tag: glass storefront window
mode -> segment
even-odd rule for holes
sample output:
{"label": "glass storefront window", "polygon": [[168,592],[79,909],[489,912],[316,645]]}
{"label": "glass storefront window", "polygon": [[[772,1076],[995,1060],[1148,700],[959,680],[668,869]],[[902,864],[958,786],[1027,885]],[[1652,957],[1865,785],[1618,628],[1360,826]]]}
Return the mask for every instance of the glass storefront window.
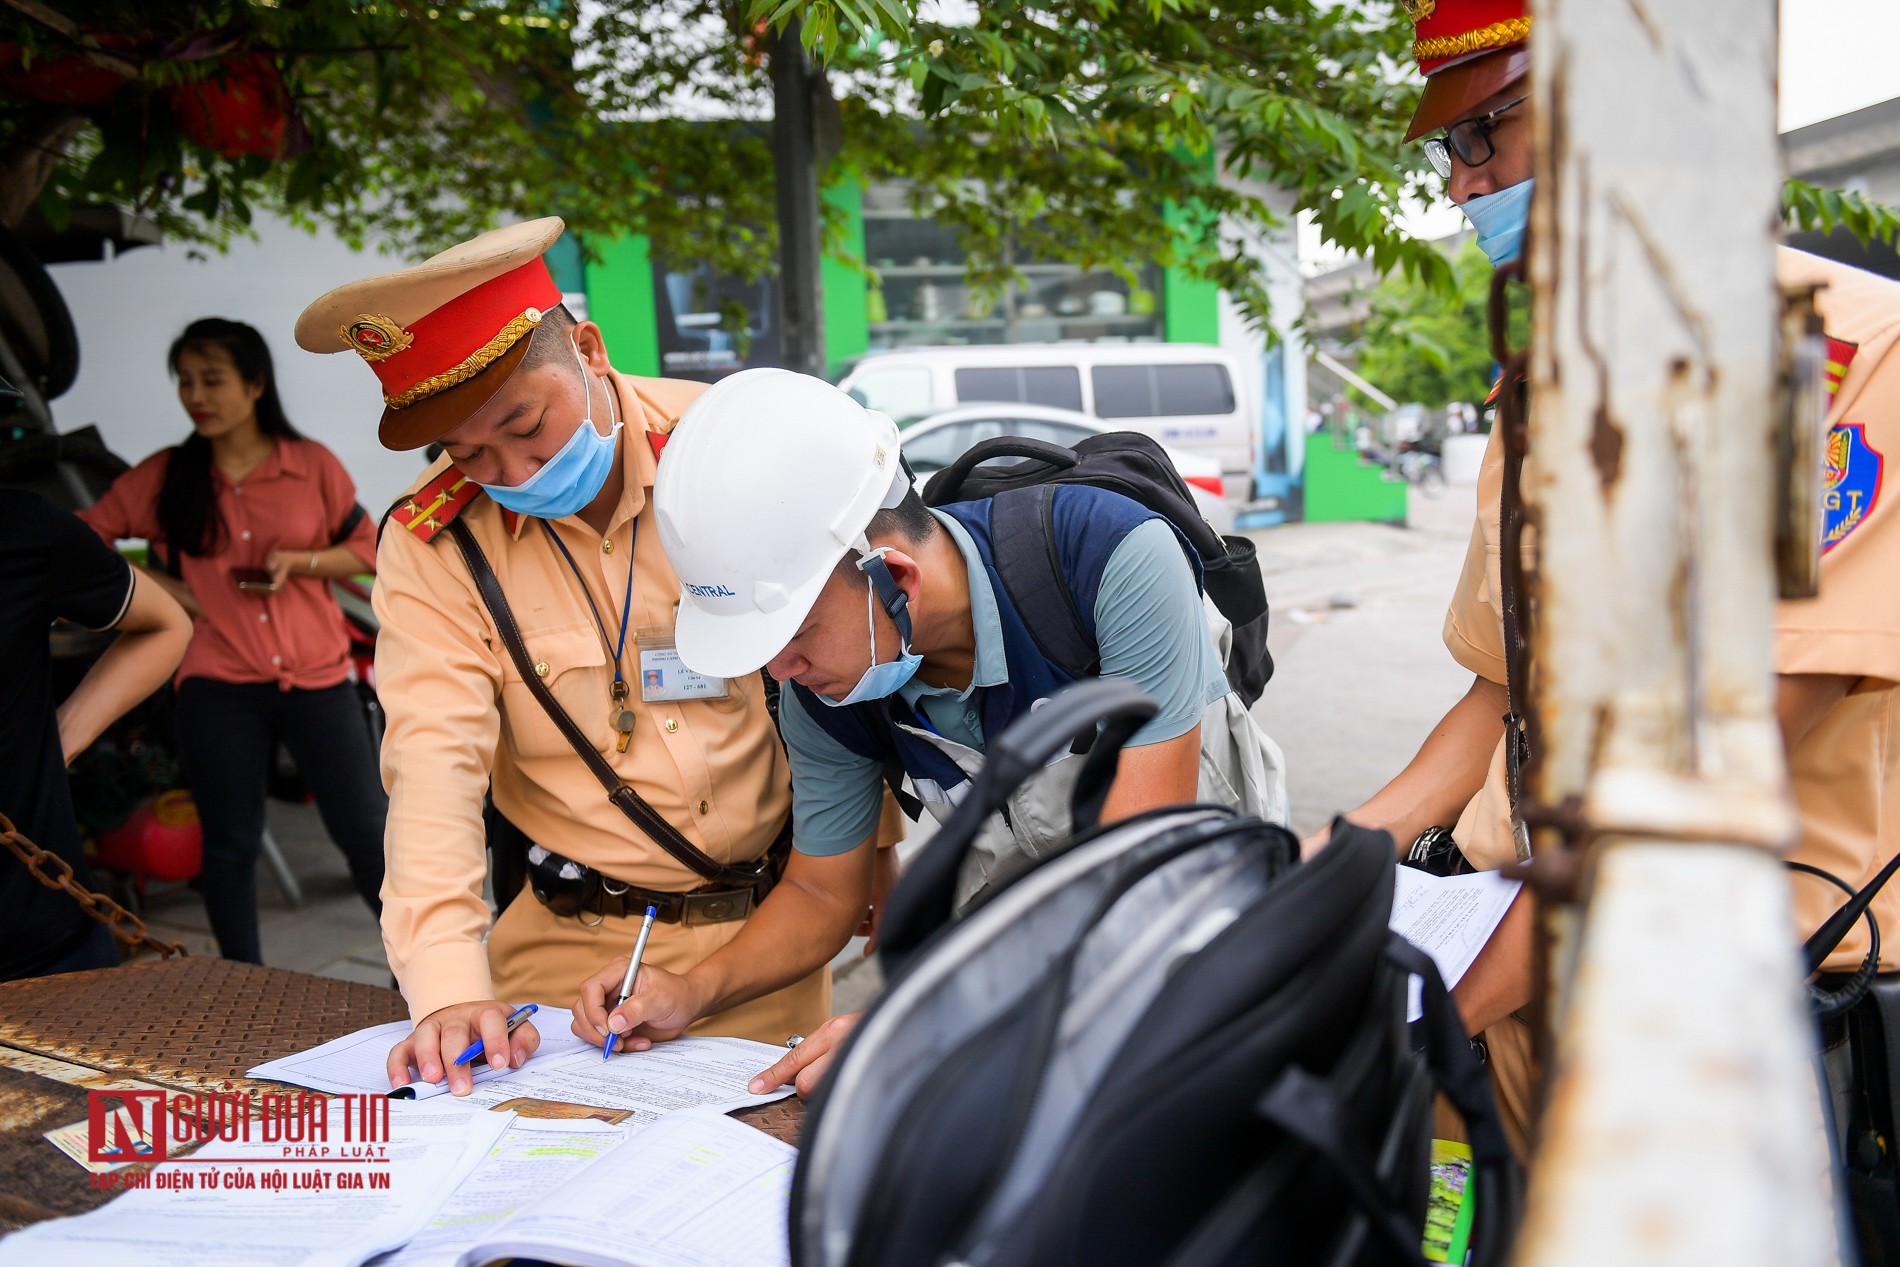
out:
{"label": "glass storefront window", "polygon": [[[1017,262],[1022,277],[996,296],[988,296],[965,284],[965,255],[952,230],[910,210],[901,185],[872,185],[864,202],[865,254],[876,275],[868,293],[870,351],[909,346],[1081,341],[1110,342],[1158,341],[1163,337],[1160,270],[1151,264],[1139,270],[1135,287],[1112,272],[1033,260]],[[1028,400],[1029,396],[969,397],[959,390],[960,398]]]}

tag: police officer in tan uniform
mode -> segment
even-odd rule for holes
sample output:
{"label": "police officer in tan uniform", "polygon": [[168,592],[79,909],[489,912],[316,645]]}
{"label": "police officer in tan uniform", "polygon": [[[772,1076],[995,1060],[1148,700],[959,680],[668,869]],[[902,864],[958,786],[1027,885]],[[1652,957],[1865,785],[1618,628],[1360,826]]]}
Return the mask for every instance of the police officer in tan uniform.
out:
{"label": "police officer in tan uniform", "polygon": [[[789,775],[758,676],[715,680],[685,671],[670,643],[679,586],[651,522],[651,489],[666,434],[703,384],[626,376],[612,369],[598,326],[569,316],[542,258],[564,227],[551,217],[487,233],[412,268],[347,284],[313,302],[297,323],[297,341],[312,352],[357,352],[383,384],[382,444],[400,452],[440,442],[445,454],[392,509],[379,544],[377,686],[389,722],[381,760],[390,798],[383,922],[385,949],[417,1024],[388,1061],[393,1085],[419,1075],[465,1093],[471,1073],[447,1062],[479,1036],[492,1065],[520,1063],[539,1043],[530,1025],[505,1036],[505,1017],[522,1002],[567,1006],[599,963],[629,951],[647,905],[659,913],[645,961],[694,981],[693,1014],[627,1045],[687,1029],[781,1043],[829,1016],[828,961],[866,919],[876,876],[895,875],[889,850],[817,858],[789,851]],[[492,923],[484,899],[484,795],[527,841],[527,882]],[[484,569],[500,593],[505,615],[481,592]],[[593,757],[573,746],[556,712],[569,719]],[[663,822],[636,826],[634,801]],[[888,816],[881,843],[900,835]]]}
{"label": "police officer in tan uniform", "polygon": [[[1776,616],[1777,706],[1803,831],[1791,858],[1820,867],[1858,889],[1900,848],[1900,590],[1900,513],[1882,493],[1883,464],[1900,443],[1900,284],[1783,248],[1776,269],[1783,284],[1823,285],[1817,299],[1832,358],[1824,548],[1819,598],[1780,604]],[[1506,771],[1507,672],[1501,598],[1499,507],[1505,467],[1501,428],[1495,428],[1477,486],[1478,519],[1443,631],[1448,650],[1475,675],[1468,693],[1447,713],[1407,768],[1348,818],[1390,830],[1403,846],[1434,826],[1456,823],[1451,835],[1473,867],[1495,870],[1516,861],[1519,851]],[[1443,129],[1431,142],[1452,199],[1466,209],[1495,263],[1515,255],[1530,191],[1531,161],[1527,35],[1531,24],[1519,0],[1442,0],[1417,6],[1417,52],[1429,78],[1409,137]],[[1501,1106],[1520,1150],[1531,1115],[1534,1078],[1529,1030],[1519,1016],[1534,991],[1530,898],[1522,895],[1453,994],[1471,1031],[1483,1033]],[[1806,939],[1845,898],[1839,889],[1798,874],[1791,879],[1799,938]],[[1848,973],[1858,968],[1869,948],[1863,923],[1836,950],[1823,967]],[[1873,907],[1884,928],[1900,928],[1900,886],[1888,885]],[[1883,944],[1882,971],[1900,968],[1900,938]]]}

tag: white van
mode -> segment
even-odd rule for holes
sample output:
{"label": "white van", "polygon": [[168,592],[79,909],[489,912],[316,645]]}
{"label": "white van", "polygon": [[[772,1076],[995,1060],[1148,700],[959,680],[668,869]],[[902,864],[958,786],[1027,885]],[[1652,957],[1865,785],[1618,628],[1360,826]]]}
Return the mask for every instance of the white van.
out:
{"label": "white van", "polygon": [[1050,343],[906,348],[864,356],[838,385],[900,423],[961,403],[1018,402],[1072,410],[1149,435],[1173,448],[1204,454],[1219,461],[1227,498],[1246,501],[1251,495],[1255,428],[1254,409],[1237,356],[1217,346],[1177,343]]}

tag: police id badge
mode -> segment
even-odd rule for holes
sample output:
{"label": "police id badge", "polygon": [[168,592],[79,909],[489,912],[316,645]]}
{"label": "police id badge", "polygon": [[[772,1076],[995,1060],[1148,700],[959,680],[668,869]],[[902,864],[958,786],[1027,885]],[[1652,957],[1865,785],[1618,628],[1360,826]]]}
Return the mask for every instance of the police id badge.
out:
{"label": "police id badge", "polygon": [[729,680],[699,673],[687,667],[680,656],[669,630],[641,630],[637,638],[641,697],[647,703],[728,698]]}

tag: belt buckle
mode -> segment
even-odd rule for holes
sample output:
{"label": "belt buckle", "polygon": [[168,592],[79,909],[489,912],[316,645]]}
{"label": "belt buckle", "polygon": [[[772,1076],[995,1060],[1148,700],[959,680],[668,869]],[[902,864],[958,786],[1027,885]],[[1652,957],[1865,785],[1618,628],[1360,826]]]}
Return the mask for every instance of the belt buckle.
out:
{"label": "belt buckle", "polygon": [[684,893],[680,921],[684,925],[694,925],[727,922],[748,917],[752,911],[755,892],[750,888]]}

